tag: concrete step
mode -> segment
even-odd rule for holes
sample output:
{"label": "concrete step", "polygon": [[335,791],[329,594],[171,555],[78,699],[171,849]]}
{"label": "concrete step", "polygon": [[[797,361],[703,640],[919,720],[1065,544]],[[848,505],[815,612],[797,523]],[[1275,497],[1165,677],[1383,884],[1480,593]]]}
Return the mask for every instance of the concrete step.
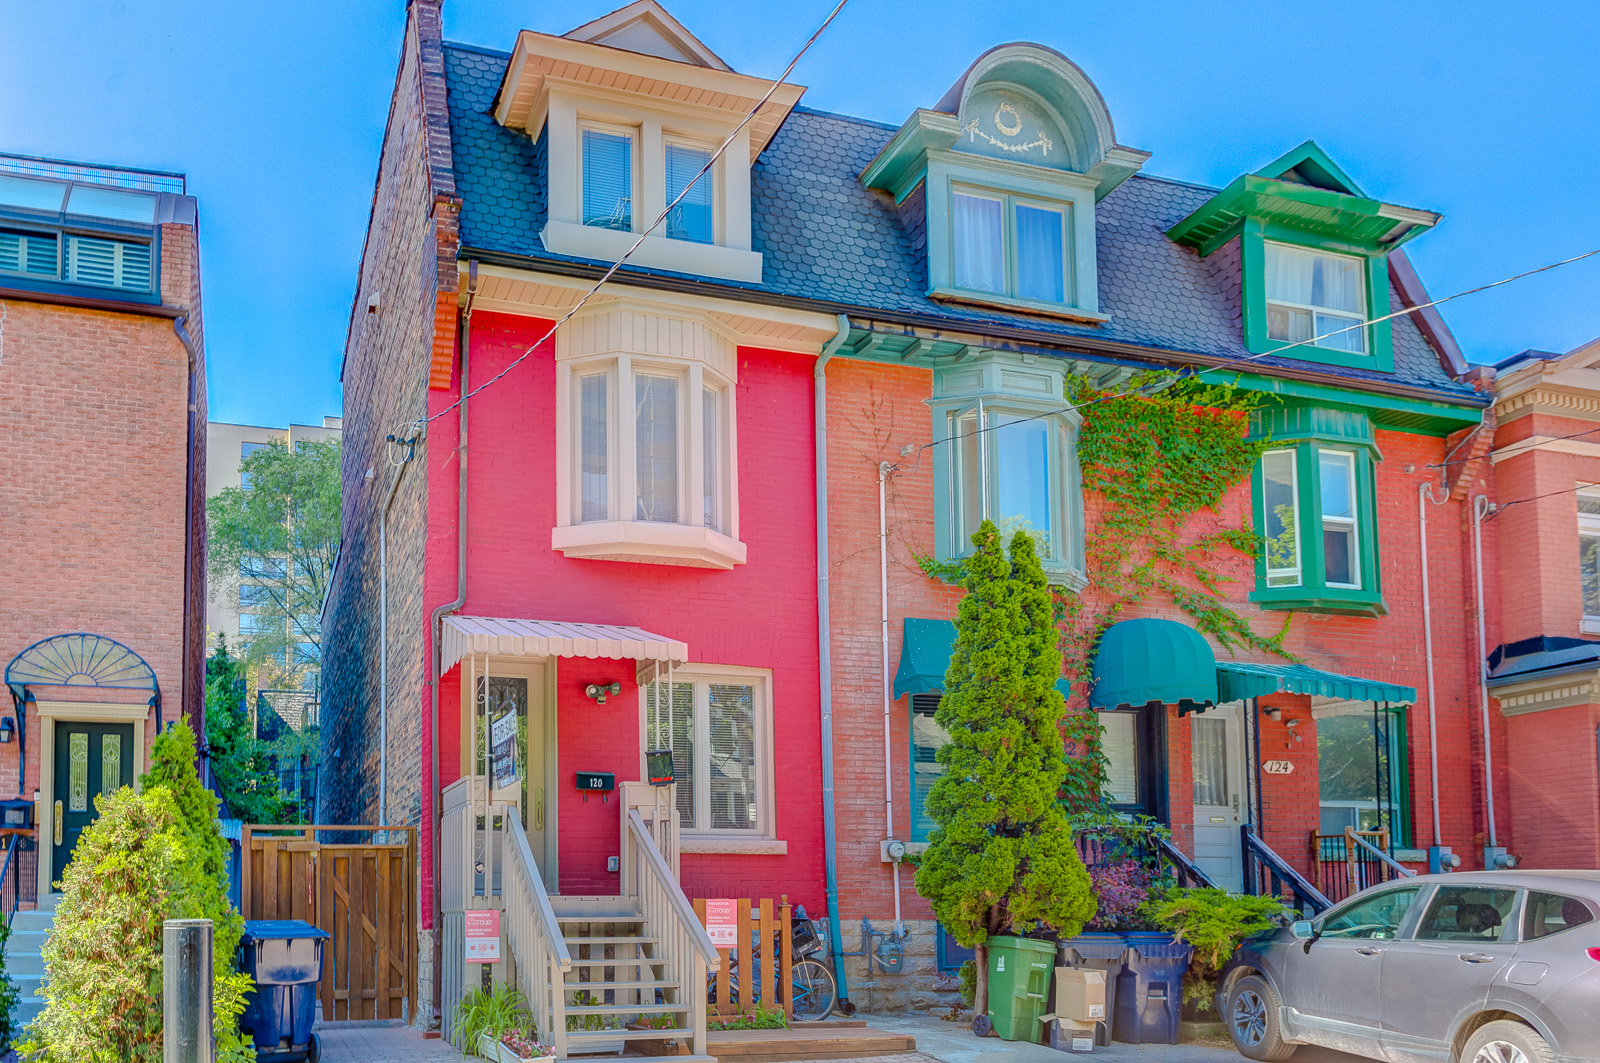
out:
{"label": "concrete step", "polygon": [[12,918],[10,924],[14,936],[19,933],[36,932],[46,932],[53,927],[54,911],[18,911]]}
{"label": "concrete step", "polygon": [[19,996],[11,1015],[12,1028],[15,1036],[43,1010],[45,1003],[43,998],[34,994],[27,994]]}
{"label": "concrete step", "polygon": [[5,958],[6,973],[15,980],[30,977],[43,977],[45,969],[41,953],[38,949],[28,950],[13,948],[8,945]]}

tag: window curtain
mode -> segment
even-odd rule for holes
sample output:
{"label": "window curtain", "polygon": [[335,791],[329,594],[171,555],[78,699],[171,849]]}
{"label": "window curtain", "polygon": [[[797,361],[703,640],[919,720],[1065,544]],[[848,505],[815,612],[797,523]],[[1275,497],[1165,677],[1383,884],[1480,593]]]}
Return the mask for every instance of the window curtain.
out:
{"label": "window curtain", "polygon": [[713,176],[710,171],[696,179],[702,169],[711,160],[712,152],[669,143],[665,148],[666,202],[671,203],[694,180],[693,186],[669,215],[666,235],[671,238],[704,243],[713,243]]}
{"label": "window curtain", "polygon": [[582,146],[583,184],[583,224],[627,231],[632,229],[631,203],[632,157],[633,142],[631,136],[584,129]]}
{"label": "window curtain", "polygon": [[609,518],[607,373],[583,376],[580,381],[581,521],[603,521]]}
{"label": "window curtain", "polygon": [[1313,303],[1312,293],[1314,285],[1315,259],[1312,255],[1295,249],[1269,243],[1266,246],[1266,294],[1268,299],[1306,305]]}
{"label": "window curtain", "polygon": [[1223,720],[1196,716],[1191,721],[1194,794],[1193,799],[1195,807],[1217,807],[1229,804],[1229,781],[1227,775],[1227,723]]}
{"label": "window curtain", "polygon": [[1018,204],[1015,209],[1017,260],[1017,297],[1057,303],[1064,302],[1065,281],[1064,272],[1064,216],[1062,211]]}
{"label": "window curtain", "polygon": [[635,520],[676,523],[679,519],[678,454],[678,378],[639,374],[635,376],[636,406],[637,501]]}
{"label": "window curtain", "polygon": [[953,265],[954,285],[959,288],[1000,293],[1005,292],[1005,267],[1002,228],[1002,204],[1000,200],[955,193],[952,197]]}

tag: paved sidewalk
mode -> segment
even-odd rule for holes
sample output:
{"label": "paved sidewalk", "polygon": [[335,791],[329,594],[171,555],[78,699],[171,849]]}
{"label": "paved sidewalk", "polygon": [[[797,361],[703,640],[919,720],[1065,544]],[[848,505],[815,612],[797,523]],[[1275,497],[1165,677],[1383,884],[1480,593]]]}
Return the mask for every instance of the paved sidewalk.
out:
{"label": "paved sidewalk", "polygon": [[316,1030],[322,1042],[322,1060],[326,1063],[463,1063],[467,1058],[442,1039],[426,1038],[419,1032],[398,1024],[349,1022],[320,1025]]}

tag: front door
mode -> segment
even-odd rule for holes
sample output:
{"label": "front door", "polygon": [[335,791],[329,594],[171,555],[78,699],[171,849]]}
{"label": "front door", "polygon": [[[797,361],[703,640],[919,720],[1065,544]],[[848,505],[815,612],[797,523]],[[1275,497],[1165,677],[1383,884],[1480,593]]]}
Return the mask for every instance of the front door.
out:
{"label": "front door", "polygon": [[476,676],[477,690],[475,728],[480,759],[474,773],[490,777],[494,801],[516,802],[531,851],[550,890],[555,890],[554,862],[547,851],[555,793],[549,786],[547,756],[547,703],[543,667],[519,663],[516,674],[502,674],[491,664],[488,676]]}
{"label": "front door", "polygon": [[59,882],[82,830],[97,818],[96,797],[133,784],[133,725],[56,721],[55,750],[51,883]]}
{"label": "front door", "polygon": [[1243,779],[1239,712],[1237,704],[1190,715],[1194,808],[1194,857],[1196,864],[1220,887],[1239,892],[1243,883],[1240,848],[1240,829],[1243,811]]}

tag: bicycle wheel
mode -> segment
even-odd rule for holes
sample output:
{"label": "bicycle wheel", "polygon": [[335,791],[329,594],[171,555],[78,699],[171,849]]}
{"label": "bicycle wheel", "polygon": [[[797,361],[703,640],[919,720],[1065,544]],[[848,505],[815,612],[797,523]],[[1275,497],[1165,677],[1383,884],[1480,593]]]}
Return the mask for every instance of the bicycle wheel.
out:
{"label": "bicycle wheel", "polygon": [[793,965],[791,975],[793,1018],[803,1020],[819,1020],[827,1017],[833,1009],[837,992],[833,973],[824,965],[814,960],[805,960]]}

